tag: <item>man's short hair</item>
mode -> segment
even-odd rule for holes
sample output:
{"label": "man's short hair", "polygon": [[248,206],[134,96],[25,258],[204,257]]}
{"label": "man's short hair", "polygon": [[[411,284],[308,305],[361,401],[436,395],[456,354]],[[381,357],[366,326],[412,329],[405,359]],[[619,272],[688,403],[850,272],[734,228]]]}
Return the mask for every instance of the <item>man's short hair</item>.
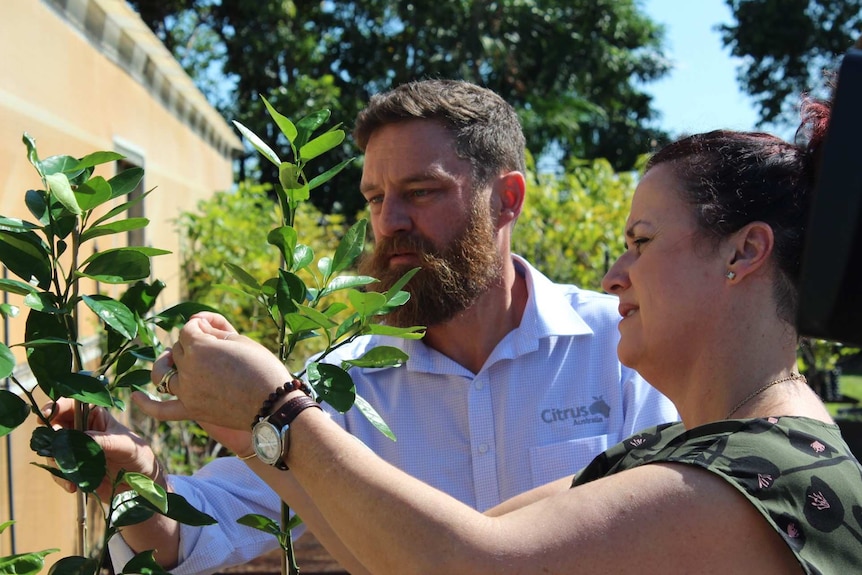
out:
{"label": "man's short hair", "polygon": [[455,140],[456,153],[461,158],[470,162],[474,186],[482,187],[501,172],[514,170],[525,173],[525,139],[515,109],[492,91],[468,82],[451,80],[424,80],[407,83],[386,92],[372,96],[367,107],[359,113],[353,133],[356,143],[364,152],[372,133],[385,126],[414,119],[426,119],[438,122],[451,132]]}

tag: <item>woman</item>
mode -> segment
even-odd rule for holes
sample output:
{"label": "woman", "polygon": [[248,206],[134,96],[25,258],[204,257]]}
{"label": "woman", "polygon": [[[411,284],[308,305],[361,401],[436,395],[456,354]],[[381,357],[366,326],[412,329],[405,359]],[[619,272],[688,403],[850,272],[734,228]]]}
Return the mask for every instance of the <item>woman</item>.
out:
{"label": "woman", "polygon": [[826,128],[828,108],[810,101],[804,110],[811,137],[807,146],[795,146],[765,133],[716,132],[688,137],[663,149],[652,158],[634,196],[625,232],[627,248],[605,277],[603,288],[620,297],[620,358],[675,402],[683,423],[647,430],[604,453],[580,473],[517,497],[483,515],[385,464],[302,399],[303,391],[291,391],[273,405],[280,414],[290,412],[289,446],[280,454],[289,473],[254,458],[248,429],[263,400],[291,376],[263,347],[239,336],[220,316],[200,315],[187,322],[171,355],[158,360],[152,375],[179,398],[159,407],[160,418],[193,418],[245,433],[218,431],[219,438],[236,452],[249,455],[248,464],[287,500],[295,480],[316,506],[304,514],[304,501],[290,501],[312,529],[352,572],[395,573],[847,573],[856,571],[862,554],[862,471],[822,404],[796,370],[795,288],[816,156]]}

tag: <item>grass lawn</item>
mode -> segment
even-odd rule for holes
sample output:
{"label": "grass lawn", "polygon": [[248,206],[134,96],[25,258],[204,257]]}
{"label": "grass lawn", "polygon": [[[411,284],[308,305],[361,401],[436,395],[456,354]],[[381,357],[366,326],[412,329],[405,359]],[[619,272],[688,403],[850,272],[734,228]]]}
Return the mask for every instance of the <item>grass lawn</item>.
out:
{"label": "grass lawn", "polygon": [[[842,395],[861,400],[858,406],[862,407],[862,375],[842,375],[840,379],[839,386]],[[835,416],[839,409],[847,407],[853,407],[855,404],[847,403],[827,403],[826,405],[831,415]]]}

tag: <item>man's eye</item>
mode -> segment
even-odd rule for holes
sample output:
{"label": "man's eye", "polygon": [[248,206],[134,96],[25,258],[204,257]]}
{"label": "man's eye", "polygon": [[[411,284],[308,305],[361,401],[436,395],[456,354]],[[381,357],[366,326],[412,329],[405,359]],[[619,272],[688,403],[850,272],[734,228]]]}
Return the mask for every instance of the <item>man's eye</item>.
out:
{"label": "man's eye", "polygon": [[371,196],[366,198],[366,202],[369,204],[377,204],[382,203],[383,199],[382,195],[377,195],[375,196]]}

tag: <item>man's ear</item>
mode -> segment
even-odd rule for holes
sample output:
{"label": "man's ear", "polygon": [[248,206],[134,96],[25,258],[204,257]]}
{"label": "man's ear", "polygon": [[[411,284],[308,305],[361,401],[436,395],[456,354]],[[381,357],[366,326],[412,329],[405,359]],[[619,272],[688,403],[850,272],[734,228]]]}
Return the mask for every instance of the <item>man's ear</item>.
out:
{"label": "man's ear", "polygon": [[495,188],[499,201],[499,211],[497,215],[498,226],[502,227],[514,222],[520,214],[522,210],[526,187],[525,178],[521,172],[517,171],[510,171],[498,177]]}
{"label": "man's ear", "polygon": [[767,261],[774,248],[774,234],[771,226],[764,222],[756,221],[748,224],[731,236],[728,246],[729,255],[727,263],[727,271],[732,272],[737,281],[761,268]]}

